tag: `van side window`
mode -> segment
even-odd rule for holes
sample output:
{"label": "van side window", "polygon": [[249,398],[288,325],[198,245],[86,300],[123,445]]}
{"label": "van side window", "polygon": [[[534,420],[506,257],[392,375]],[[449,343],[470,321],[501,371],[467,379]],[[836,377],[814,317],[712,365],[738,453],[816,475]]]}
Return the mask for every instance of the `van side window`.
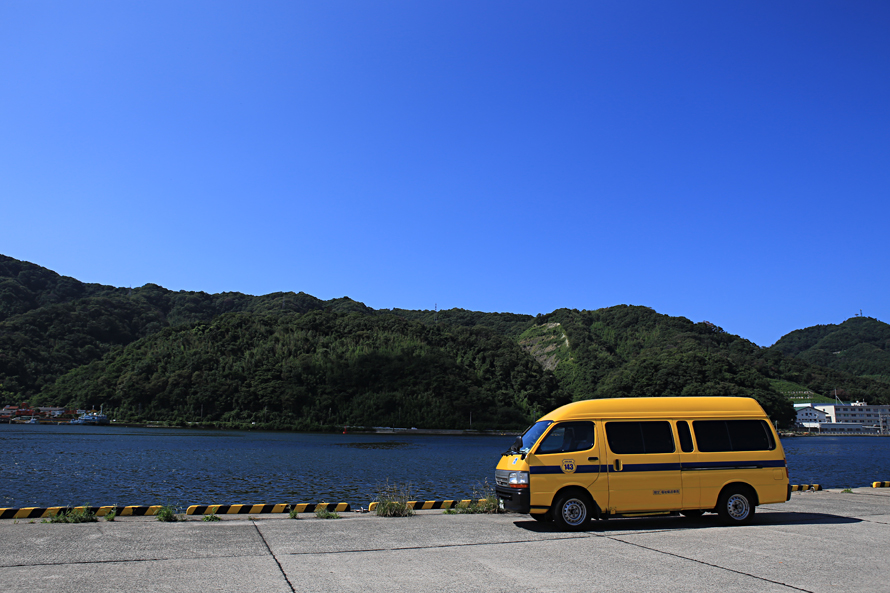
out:
{"label": "van side window", "polygon": [[671,427],[668,421],[644,421],[642,422],[607,422],[605,426],[608,444],[611,451],[617,454],[641,454],[670,453],[675,451]]}
{"label": "van side window", "polygon": [[593,447],[594,437],[593,423],[588,421],[578,421],[560,423],[553,427],[541,443],[536,452],[538,454],[558,453],[587,450]]}
{"label": "van side window", "polygon": [[680,443],[681,450],[684,452],[693,452],[693,443],[691,433],[689,427],[688,422],[684,421],[677,421],[677,431]]}
{"label": "van side window", "polygon": [[693,421],[693,428],[699,451],[704,452],[749,451],[774,450],[776,446],[770,429],[763,420],[715,420],[711,421]]}

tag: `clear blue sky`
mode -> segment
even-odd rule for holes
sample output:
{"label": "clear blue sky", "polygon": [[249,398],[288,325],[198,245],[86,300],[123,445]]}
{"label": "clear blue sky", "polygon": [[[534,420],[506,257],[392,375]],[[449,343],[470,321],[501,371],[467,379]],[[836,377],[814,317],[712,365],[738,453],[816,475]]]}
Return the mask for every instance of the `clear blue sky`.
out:
{"label": "clear blue sky", "polygon": [[890,232],[890,2],[871,2],[456,2],[194,2],[52,2],[4,0],[0,13],[0,252],[88,282],[134,287],[151,282],[176,290],[266,292],[303,291],[323,299],[347,296],[376,308],[452,308],[537,314],[563,307],[586,309],[630,303],[716,325],[764,346],[796,328],[842,321],[860,312],[890,322]]}

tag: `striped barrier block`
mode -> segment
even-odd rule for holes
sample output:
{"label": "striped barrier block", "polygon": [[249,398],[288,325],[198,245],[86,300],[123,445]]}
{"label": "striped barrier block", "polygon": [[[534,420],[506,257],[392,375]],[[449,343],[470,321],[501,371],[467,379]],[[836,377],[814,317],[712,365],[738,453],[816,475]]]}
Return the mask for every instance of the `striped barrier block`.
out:
{"label": "striped barrier block", "polygon": [[873,482],[872,485],[873,488],[886,488],[890,487],[890,481],[879,481],[877,482]]}
{"label": "striped barrier block", "polygon": [[319,510],[326,510],[330,512],[348,512],[352,509],[348,503],[301,503],[297,504],[258,504],[212,505],[192,505],[187,508],[186,515],[240,514],[255,514],[288,513],[292,511],[299,513],[310,513]]}
{"label": "striped barrier block", "polygon": [[51,518],[60,513],[65,513],[75,510],[87,510],[97,516],[102,517],[114,511],[117,516],[153,516],[163,507],[159,505],[152,506],[127,506],[123,507],[117,506],[87,507],[83,506],[73,507],[41,507],[7,508],[0,509],[0,519],[18,519]]}
{"label": "striped barrier block", "polygon": [[791,485],[791,492],[804,491],[821,491],[822,489],[821,485],[815,484],[811,485]]}
{"label": "striped barrier block", "polygon": [[[407,506],[413,510],[449,509],[456,507],[461,504],[467,505],[468,506],[475,501],[469,500],[444,500],[442,501],[408,501]],[[368,511],[374,512],[379,502],[370,502]],[[485,499],[481,499],[475,502],[480,503]]]}

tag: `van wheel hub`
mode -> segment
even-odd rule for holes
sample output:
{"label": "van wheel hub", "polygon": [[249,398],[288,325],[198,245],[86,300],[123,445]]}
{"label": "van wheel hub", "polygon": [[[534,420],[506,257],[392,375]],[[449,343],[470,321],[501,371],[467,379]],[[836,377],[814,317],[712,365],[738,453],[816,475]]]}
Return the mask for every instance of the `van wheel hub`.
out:
{"label": "van wheel hub", "polygon": [[568,525],[575,526],[582,524],[586,520],[587,514],[587,506],[577,499],[573,498],[570,499],[562,506],[561,513],[564,520]]}
{"label": "van wheel hub", "polygon": [[736,520],[744,520],[748,515],[750,511],[750,507],[747,498],[739,494],[733,494],[727,501],[727,511],[732,518]]}

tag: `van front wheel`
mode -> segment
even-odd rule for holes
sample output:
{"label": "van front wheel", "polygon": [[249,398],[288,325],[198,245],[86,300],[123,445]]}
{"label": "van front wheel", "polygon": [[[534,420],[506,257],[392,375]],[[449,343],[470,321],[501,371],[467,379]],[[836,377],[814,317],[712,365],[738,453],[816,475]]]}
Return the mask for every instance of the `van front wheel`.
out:
{"label": "van front wheel", "polygon": [[717,512],[723,523],[729,525],[741,525],[750,523],[753,518],[755,511],[754,500],[750,489],[740,486],[727,488],[721,495],[718,504]]}
{"label": "van front wheel", "polygon": [[593,507],[592,502],[588,496],[576,491],[570,491],[559,496],[552,511],[554,520],[557,525],[561,530],[568,531],[581,531],[587,529],[589,525]]}

